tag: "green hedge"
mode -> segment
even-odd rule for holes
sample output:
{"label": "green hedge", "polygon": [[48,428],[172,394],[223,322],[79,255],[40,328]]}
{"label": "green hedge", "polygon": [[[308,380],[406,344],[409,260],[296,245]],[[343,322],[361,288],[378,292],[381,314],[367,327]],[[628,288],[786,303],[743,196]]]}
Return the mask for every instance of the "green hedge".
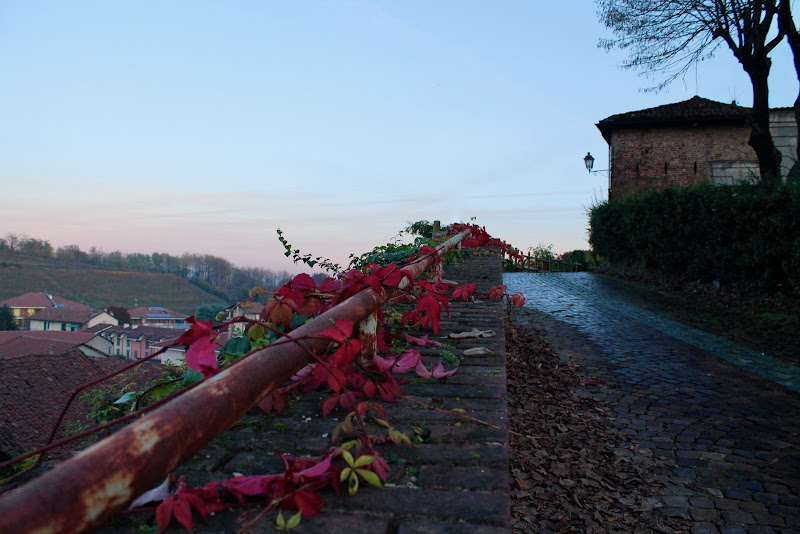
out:
{"label": "green hedge", "polygon": [[800,186],[795,184],[772,187],[760,184],[733,186],[704,185],[687,188],[672,188],[598,204],[590,209],[590,242],[595,253],[613,262],[633,263],[665,275],[685,275],[707,282],[714,280],[733,285],[748,286],[770,291],[791,289],[800,293]]}

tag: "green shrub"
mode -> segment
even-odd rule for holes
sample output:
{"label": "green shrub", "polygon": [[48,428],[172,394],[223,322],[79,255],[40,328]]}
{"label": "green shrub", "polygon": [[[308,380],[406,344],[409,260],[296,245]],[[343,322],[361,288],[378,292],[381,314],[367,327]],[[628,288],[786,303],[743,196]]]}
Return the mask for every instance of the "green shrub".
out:
{"label": "green shrub", "polygon": [[574,250],[563,254],[558,258],[562,261],[569,263],[573,262],[583,264],[588,270],[594,267],[602,260],[591,251],[583,250]]}
{"label": "green shrub", "polygon": [[794,184],[771,187],[760,183],[732,186],[701,185],[688,188],[672,188],[600,203],[589,209],[590,241],[596,254],[608,258],[611,262],[634,264],[665,275],[686,275],[705,282],[716,280],[726,284],[755,287],[767,291],[793,290],[800,293],[800,185]]}

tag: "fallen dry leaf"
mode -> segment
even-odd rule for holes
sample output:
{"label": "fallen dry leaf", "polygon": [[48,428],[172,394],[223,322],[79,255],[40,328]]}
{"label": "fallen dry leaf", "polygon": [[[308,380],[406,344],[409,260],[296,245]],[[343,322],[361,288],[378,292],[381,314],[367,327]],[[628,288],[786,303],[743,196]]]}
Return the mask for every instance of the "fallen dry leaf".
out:
{"label": "fallen dry leaf", "polygon": [[559,356],[545,341],[544,333],[515,324],[506,330],[507,373],[511,455],[512,491],[512,532],[517,533],[532,533],[544,531],[601,533],[616,532],[688,532],[692,528],[687,518],[665,517],[653,504],[662,485],[652,477],[654,469],[668,465],[664,459],[654,458],[649,450],[636,447],[631,436],[624,433],[614,420],[614,410],[596,396],[574,393],[589,386],[599,390],[606,384],[585,375],[579,366],[560,361]]}
{"label": "fallen dry leaf", "polygon": [[484,347],[477,347],[464,350],[463,353],[466,356],[471,356],[487,354],[491,353],[492,351]]}

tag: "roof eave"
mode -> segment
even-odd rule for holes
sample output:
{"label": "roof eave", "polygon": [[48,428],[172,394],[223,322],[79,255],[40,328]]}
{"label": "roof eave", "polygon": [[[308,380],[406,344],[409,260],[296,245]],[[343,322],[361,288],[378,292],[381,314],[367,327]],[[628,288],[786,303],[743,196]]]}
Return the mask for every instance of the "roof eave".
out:
{"label": "roof eave", "polygon": [[629,119],[625,120],[607,119],[603,119],[595,125],[600,131],[606,141],[610,144],[610,135],[614,130],[626,128],[642,128],[662,126],[667,126],[703,124],[731,124],[744,126],[748,126],[748,122],[746,117],[733,117],[699,118],[673,118],[651,119]]}

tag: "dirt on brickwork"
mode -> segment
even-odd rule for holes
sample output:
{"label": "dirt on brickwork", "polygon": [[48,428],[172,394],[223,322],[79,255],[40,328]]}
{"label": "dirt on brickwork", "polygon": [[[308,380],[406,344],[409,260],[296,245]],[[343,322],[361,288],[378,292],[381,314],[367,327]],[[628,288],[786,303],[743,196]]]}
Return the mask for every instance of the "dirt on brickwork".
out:
{"label": "dirt on brickwork", "polygon": [[631,436],[622,432],[615,424],[613,409],[594,396],[592,391],[605,385],[583,374],[579,366],[562,362],[540,332],[512,323],[506,325],[506,347],[508,362],[508,409],[510,424],[510,465],[513,533],[579,532],[594,533],[629,532],[689,532],[691,527],[687,517],[667,516],[660,511],[659,491],[664,486],[652,475],[657,468],[670,466],[667,460],[654,458],[649,450],[638,448]]}

